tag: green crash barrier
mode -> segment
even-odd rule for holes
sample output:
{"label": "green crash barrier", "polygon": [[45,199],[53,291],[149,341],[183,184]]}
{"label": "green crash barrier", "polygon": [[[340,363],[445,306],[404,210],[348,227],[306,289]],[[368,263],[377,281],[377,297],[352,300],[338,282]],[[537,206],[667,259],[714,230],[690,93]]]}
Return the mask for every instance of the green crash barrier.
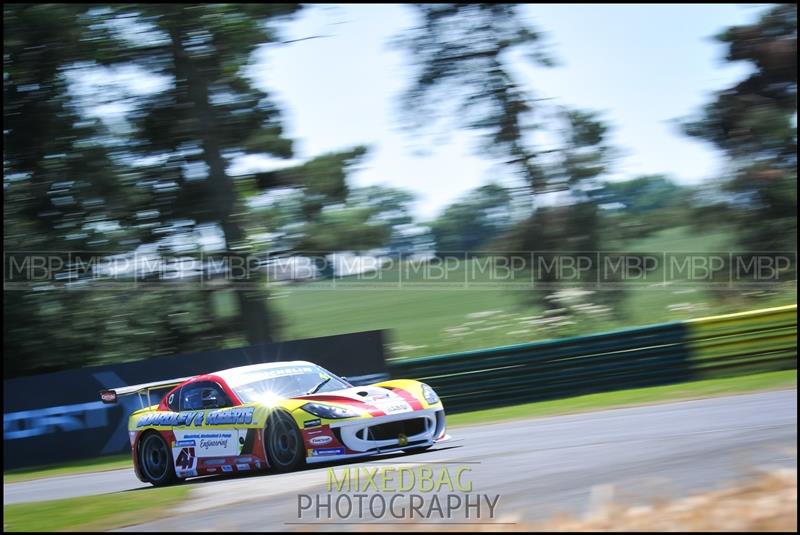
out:
{"label": "green crash barrier", "polygon": [[797,336],[797,304],[789,306],[625,329],[596,334],[412,359],[388,361],[388,367],[393,377],[415,378],[431,385],[443,399],[449,412],[568,397],[599,392],[675,383],[684,381],[796,368]]}
{"label": "green crash barrier", "polygon": [[697,378],[709,378],[790,369],[796,368],[797,344],[797,304],[781,307],[689,320],[685,322],[688,327],[688,342]]}

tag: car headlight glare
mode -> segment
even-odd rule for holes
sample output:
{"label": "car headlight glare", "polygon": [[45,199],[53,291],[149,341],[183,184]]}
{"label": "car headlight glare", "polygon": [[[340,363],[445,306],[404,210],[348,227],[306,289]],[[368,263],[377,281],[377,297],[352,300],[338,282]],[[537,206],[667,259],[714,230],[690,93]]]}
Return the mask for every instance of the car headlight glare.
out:
{"label": "car headlight glare", "polygon": [[314,415],[322,418],[331,419],[346,418],[359,416],[359,413],[354,410],[348,408],[314,403],[309,403],[302,406],[302,409]]}
{"label": "car headlight glare", "polygon": [[428,403],[433,404],[437,403],[441,400],[433,389],[433,388],[426,384],[422,383],[422,387],[423,395]]}

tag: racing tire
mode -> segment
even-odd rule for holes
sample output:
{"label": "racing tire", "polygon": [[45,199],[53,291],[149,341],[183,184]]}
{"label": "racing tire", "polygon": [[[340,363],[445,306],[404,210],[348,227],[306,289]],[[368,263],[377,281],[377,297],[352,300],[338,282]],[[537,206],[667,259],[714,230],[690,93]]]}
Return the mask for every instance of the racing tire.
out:
{"label": "racing tire", "polygon": [[277,472],[289,472],[297,469],[305,463],[305,449],[302,436],[292,417],[284,411],[275,411],[269,416],[264,433],[264,441],[267,458],[271,468]]}
{"label": "racing tire", "polygon": [[147,481],[156,487],[169,485],[174,483],[179,480],[176,476],[175,469],[170,447],[160,433],[152,431],[145,433],[140,440],[138,446],[138,459],[140,472]]}

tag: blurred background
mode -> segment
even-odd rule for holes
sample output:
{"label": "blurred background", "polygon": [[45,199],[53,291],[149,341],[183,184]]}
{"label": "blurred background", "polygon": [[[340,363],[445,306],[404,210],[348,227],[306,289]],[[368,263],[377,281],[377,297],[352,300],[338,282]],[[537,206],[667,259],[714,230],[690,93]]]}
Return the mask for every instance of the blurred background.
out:
{"label": "blurred background", "polygon": [[[796,263],[797,90],[796,5],[615,6],[493,5],[309,5],[5,4],[4,9],[4,373],[6,378],[159,356],[374,329],[391,329],[389,357],[399,359],[603,331],[608,329],[796,303],[795,265],[771,284],[740,286],[723,268],[721,278],[690,286],[598,284],[597,266],[568,282],[529,287],[509,278],[483,285],[486,265],[514,265],[520,281],[537,268],[528,252],[718,253],[729,262],[733,253],[787,254]],[[43,277],[20,277],[20,263],[40,255],[61,260]],[[424,268],[446,268],[448,286]],[[248,270],[232,269],[235,259],[245,259]]]}

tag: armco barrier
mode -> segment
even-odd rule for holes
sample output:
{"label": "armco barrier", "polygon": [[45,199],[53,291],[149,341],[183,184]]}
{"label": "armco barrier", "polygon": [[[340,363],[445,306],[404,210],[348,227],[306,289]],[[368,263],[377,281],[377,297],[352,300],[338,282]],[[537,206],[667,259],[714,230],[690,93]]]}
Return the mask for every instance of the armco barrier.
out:
{"label": "armco barrier", "polygon": [[693,375],[699,378],[719,377],[729,375],[795,368],[797,355],[797,309],[795,305],[685,321],[688,327],[687,340],[693,360]]}
{"label": "armco barrier", "polygon": [[438,392],[450,412],[559,398],[591,393],[766,371],[796,368],[797,336],[797,305],[684,321],[659,324],[598,334],[413,359],[388,361],[391,376],[413,378],[427,382]]}

